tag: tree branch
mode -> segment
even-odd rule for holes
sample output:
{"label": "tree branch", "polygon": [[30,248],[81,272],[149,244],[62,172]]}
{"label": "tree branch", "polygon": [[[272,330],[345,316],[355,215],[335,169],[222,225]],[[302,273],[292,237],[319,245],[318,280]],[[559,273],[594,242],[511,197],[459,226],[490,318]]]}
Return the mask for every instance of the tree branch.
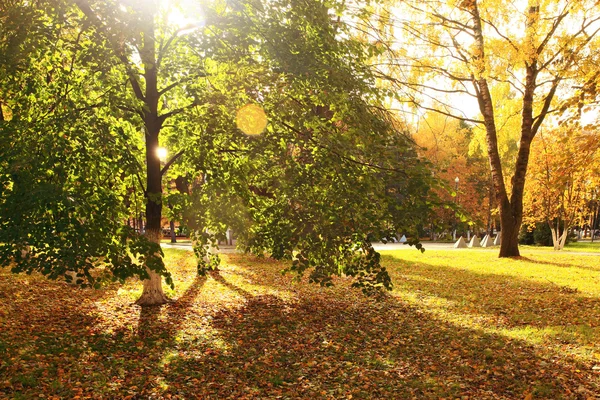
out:
{"label": "tree branch", "polygon": [[552,86],[546,97],[545,97],[542,109],[538,115],[532,119],[534,122],[531,130],[532,136],[531,140],[536,134],[544,119],[547,114],[553,98],[558,87],[558,85],[561,79],[557,77],[554,81]]}
{"label": "tree branch", "polygon": [[159,116],[158,119],[161,125],[166,119],[170,117],[181,113],[188,109],[189,109],[199,104],[195,101],[190,104],[186,106],[176,109],[166,113]]}
{"label": "tree branch", "polygon": [[[307,136],[307,139],[318,147],[328,151],[336,156],[342,160],[348,161],[355,164],[368,167],[373,169],[394,172],[399,173],[406,176],[406,171],[394,168],[385,167],[373,164],[368,162],[358,160],[344,155],[320,143],[313,138]],[[304,137],[306,137],[306,134],[281,120],[278,120],[279,123],[293,132]]]}
{"label": "tree branch", "polygon": [[173,156],[165,165],[160,172],[161,177],[162,176],[167,172],[169,168],[176,160],[182,156],[185,151],[186,150],[181,150]]}
{"label": "tree branch", "polygon": [[125,66],[127,74],[133,90],[136,96],[140,100],[145,101],[145,97],[143,93],[137,77],[129,60],[122,47],[119,43],[116,43],[112,35],[108,32],[106,27],[98,16],[87,2],[86,0],[75,0],[75,3],[88,19],[90,19],[99,30],[103,33],[110,44],[115,54],[123,64]]}

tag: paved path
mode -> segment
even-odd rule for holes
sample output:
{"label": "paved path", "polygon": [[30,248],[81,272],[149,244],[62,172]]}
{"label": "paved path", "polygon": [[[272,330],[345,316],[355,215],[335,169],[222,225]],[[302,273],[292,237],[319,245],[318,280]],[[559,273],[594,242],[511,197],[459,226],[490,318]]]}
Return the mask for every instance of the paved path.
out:
{"label": "paved path", "polygon": [[[378,251],[393,250],[415,250],[415,247],[400,243],[389,243],[385,244],[381,243],[373,243],[374,249]],[[454,243],[427,242],[421,242],[426,250],[452,250]],[[163,243],[160,245],[164,248],[172,248],[192,251],[192,247],[190,242],[185,242],[181,243]],[[564,251],[559,254],[567,254],[591,256],[600,256],[600,253],[580,251]],[[238,252],[234,246],[226,245],[219,245],[219,253],[229,254]],[[548,253],[549,249],[532,249],[528,248],[521,251],[523,252],[544,253]],[[455,249],[458,251],[465,250],[463,249]],[[493,247],[497,249],[499,247]]]}
{"label": "paved path", "polygon": [[[373,248],[378,251],[387,250],[415,250],[415,247],[401,243],[373,243]],[[454,243],[428,242],[422,242],[423,246],[426,250],[446,250],[453,249]]]}
{"label": "paved path", "polygon": [[[381,243],[373,243],[374,250],[415,250],[415,247],[399,243],[389,243],[385,244]],[[426,250],[432,249],[445,250],[453,248],[453,243],[432,243],[424,242],[423,244]],[[190,242],[185,242],[181,243],[161,243],[162,248],[169,248],[182,249],[192,251],[192,246]],[[236,251],[235,246],[223,245],[219,245],[219,253],[235,253]]]}
{"label": "paved path", "polygon": [[[193,251],[192,245],[191,242],[184,242],[182,243],[161,243],[161,247],[166,248],[182,249],[184,250]],[[236,246],[224,245],[219,245],[219,253],[234,253],[238,252],[235,247]]]}

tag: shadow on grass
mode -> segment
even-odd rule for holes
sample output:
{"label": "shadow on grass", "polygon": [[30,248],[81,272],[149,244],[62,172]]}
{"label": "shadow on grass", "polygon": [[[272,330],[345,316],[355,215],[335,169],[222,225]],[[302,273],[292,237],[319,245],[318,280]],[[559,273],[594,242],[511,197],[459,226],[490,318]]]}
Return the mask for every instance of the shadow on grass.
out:
{"label": "shadow on grass", "polygon": [[61,281],[50,281],[39,275],[11,274],[6,270],[0,270],[0,358],[0,398],[31,398],[34,392],[37,396],[39,381],[45,377],[50,379],[53,385],[53,393],[66,399],[76,394],[56,377],[62,371],[79,362],[88,350],[87,346],[82,344],[82,338],[89,336],[90,332],[99,320],[95,303],[116,294],[116,287],[101,290],[83,289],[69,285]]}
{"label": "shadow on grass", "polygon": [[245,396],[257,398],[345,398],[352,394],[353,398],[430,398],[470,396],[474,398],[519,398],[530,392],[540,398],[578,397],[574,392],[582,386],[592,388],[584,376],[574,371],[575,367],[561,364],[552,359],[542,357],[525,342],[483,333],[477,330],[460,328],[433,318],[392,298],[379,302],[366,301],[359,304],[343,296],[326,296],[322,298],[306,298],[294,303],[287,303],[274,296],[257,296],[248,300],[242,308],[222,311],[215,316],[213,324],[229,347],[226,351],[215,351],[208,357],[179,354],[171,363],[173,375],[166,377],[178,382],[182,373],[191,371],[200,380],[193,393],[201,397],[236,398]]}
{"label": "shadow on grass", "polygon": [[[345,398],[352,394],[353,398],[452,398],[464,396],[481,399],[490,398],[522,398],[530,393],[536,398],[585,398],[598,390],[599,378],[585,365],[543,352],[528,342],[459,326],[439,319],[424,311],[391,297],[379,302],[359,297],[342,282],[333,290],[320,290],[312,286],[295,301],[285,301],[276,296],[268,295],[251,296],[247,291],[227,281],[222,282],[220,276],[215,278],[231,290],[243,295],[246,300],[242,307],[222,309],[214,317],[212,324],[227,347],[204,353],[179,353],[171,362],[170,373],[165,376],[166,381],[175,384],[184,373],[193,375],[196,383],[189,392],[201,397],[216,398]],[[439,272],[453,276],[448,292],[460,287],[457,281],[470,280],[472,285],[485,284],[474,300],[486,302],[483,312],[496,313],[495,302],[486,300],[484,292],[493,288],[482,280],[488,277],[424,265],[423,278],[440,279]],[[255,284],[273,287],[282,290],[290,289],[276,283],[259,261],[245,264],[246,276],[252,276]],[[499,276],[496,284],[520,286],[522,282]],[[544,293],[552,288],[542,285],[525,287]],[[439,275],[426,277],[429,270],[437,269]],[[437,294],[448,295],[440,287]],[[435,291],[433,287],[426,287],[424,291]],[[455,296],[466,295],[464,291]]]}
{"label": "shadow on grass", "polygon": [[[211,278],[212,278],[217,282],[226,288],[238,294],[247,300],[253,298],[252,294],[245,290],[229,282],[223,278],[219,271],[211,271],[209,274]],[[242,271],[238,271],[238,274],[245,275]],[[254,276],[251,277],[254,278]]]}
{"label": "shadow on grass", "polygon": [[[181,297],[165,306],[141,308],[133,305],[111,305],[103,311],[98,310],[97,303],[116,295],[117,286],[108,290],[85,290],[74,288],[60,282],[48,281],[42,278],[23,280],[16,276],[0,276],[0,289],[4,295],[0,297],[0,381],[0,398],[33,398],[42,393],[67,398],[90,396],[96,398],[122,398],[137,391],[128,392],[132,386],[145,390],[157,385],[155,378],[162,356],[177,346],[177,335],[181,322],[195,317],[194,302],[207,279],[198,277]],[[110,331],[100,330],[107,325],[102,322],[99,314],[109,310],[115,315],[101,315],[104,319],[124,316],[138,322],[137,326],[125,325]],[[32,282],[15,286],[15,280]],[[134,316],[139,311],[139,319]]]}
{"label": "shadow on grass", "polygon": [[159,339],[168,341],[172,341],[179,328],[177,321],[185,320],[193,310],[195,300],[199,294],[207,279],[206,277],[197,276],[182,296],[176,300],[161,306],[157,306],[141,307],[139,321],[137,331],[139,337],[149,342]]}
{"label": "shadow on grass", "polygon": [[[522,256],[518,257],[513,257],[514,260],[520,261],[537,264],[550,265],[563,268],[569,268],[582,269],[600,272],[597,268],[590,267],[566,263],[562,263],[551,261],[545,260],[547,259],[542,260],[538,260],[531,258]],[[566,253],[561,253],[562,256]]]}
{"label": "shadow on grass", "polygon": [[393,280],[398,291],[407,291],[449,300],[448,310],[463,313],[466,308],[470,309],[469,314],[494,316],[498,325],[509,328],[527,325],[539,328],[555,326],[584,325],[591,327],[600,327],[600,299],[584,295],[569,287],[559,285],[550,281],[546,284],[541,282],[504,275],[475,273],[467,270],[422,263],[405,263],[398,258],[385,257],[385,261],[394,275]]}
{"label": "shadow on grass", "polygon": [[[598,376],[576,362],[544,353],[524,341],[453,325],[391,296],[380,302],[358,296],[346,280],[340,280],[334,289],[326,289],[300,284],[294,286],[295,300],[285,300],[274,295],[256,295],[224,278],[226,272],[196,279],[179,300],[159,308],[142,309],[138,324],[119,331],[88,333],[96,320],[74,302],[65,322],[72,318],[67,331],[55,336],[58,348],[54,358],[42,356],[42,347],[33,347],[36,339],[13,338],[23,351],[11,350],[14,357],[19,358],[20,371],[34,371],[9,388],[0,388],[0,397],[17,398],[15,392],[31,399],[43,386],[45,393],[63,397],[124,398],[242,398],[342,398],[395,399],[413,398],[434,399],[467,396],[478,399],[521,398],[530,393],[536,398],[587,398],[598,388]],[[542,301],[557,295],[550,285],[533,284],[504,276],[484,276],[454,269],[419,264],[411,267],[410,274],[421,279],[412,280],[395,275],[396,286],[457,302],[481,303],[479,314],[501,315],[512,312],[511,300],[520,291]],[[244,275],[255,286],[267,287],[276,293],[290,290],[290,283],[279,275],[281,264],[237,256],[232,261],[243,263],[243,267],[227,270],[227,274]],[[217,302],[213,309],[198,303],[198,296],[214,289],[212,278],[223,288],[242,297],[234,302]],[[48,309],[63,298],[41,298],[37,299]],[[0,384],[14,368],[2,369],[5,361],[0,359]],[[541,315],[545,312],[540,303],[528,310]],[[580,294],[561,294],[574,301],[576,309]],[[45,325],[38,335],[51,333],[52,325]],[[27,290],[18,287],[14,295],[26,296]],[[4,316],[0,321],[0,327],[11,326]],[[491,297],[500,297],[501,309]],[[559,316],[566,319],[568,313],[564,309]],[[69,347],[77,350],[72,356],[68,352]]]}

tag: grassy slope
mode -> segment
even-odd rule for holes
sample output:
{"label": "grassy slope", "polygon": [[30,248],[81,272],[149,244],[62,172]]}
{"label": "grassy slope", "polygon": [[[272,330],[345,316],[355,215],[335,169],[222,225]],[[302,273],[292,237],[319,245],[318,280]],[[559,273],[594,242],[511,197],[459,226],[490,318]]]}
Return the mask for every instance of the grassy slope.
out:
{"label": "grassy slope", "polygon": [[47,398],[93,397],[98,398],[366,398],[524,398],[587,398],[599,392],[600,376],[593,367],[600,363],[600,260],[595,257],[525,251],[521,260],[498,260],[495,251],[480,250],[415,252],[411,251],[385,252],[384,260],[393,275],[396,288],[384,301],[371,300],[348,288],[348,279],[337,279],[335,288],[321,288],[280,275],[281,263],[234,255],[223,258],[226,264],[219,273],[198,279],[190,252],[168,250],[166,255],[178,287],[168,295],[178,300],[164,307],[142,310],[131,303],[139,294],[139,282],[98,291],[74,289],[61,282],[49,282],[37,276],[13,275],[0,269],[0,354],[7,355],[0,358],[0,398],[31,398],[43,393]]}

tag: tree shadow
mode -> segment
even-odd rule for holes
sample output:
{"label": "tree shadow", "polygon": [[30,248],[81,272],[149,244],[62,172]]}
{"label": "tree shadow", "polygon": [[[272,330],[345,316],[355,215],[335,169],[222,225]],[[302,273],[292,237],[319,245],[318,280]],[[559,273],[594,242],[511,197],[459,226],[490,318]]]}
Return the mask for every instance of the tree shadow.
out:
{"label": "tree shadow", "polygon": [[[275,296],[265,295],[251,297],[240,309],[223,309],[215,315],[212,325],[229,346],[227,350],[213,350],[209,355],[179,355],[171,364],[175,371],[191,371],[204,382],[226,382],[225,386],[204,384],[194,387],[194,394],[201,397],[228,398],[244,397],[267,398],[345,398],[351,395],[355,398],[435,398],[468,395],[472,398],[518,398],[532,392],[537,398],[579,397],[575,390],[583,388],[582,397],[598,387],[591,374],[575,372],[575,368],[584,368],[541,356],[535,348],[526,342],[446,323],[391,297],[379,302],[368,300],[357,303],[352,296],[328,295],[317,297],[306,297],[294,302],[287,302]],[[178,380],[174,375],[166,379]]]}
{"label": "tree shadow", "polygon": [[562,263],[544,260],[538,260],[522,256],[512,258],[515,260],[538,264],[550,265],[563,268],[571,268],[582,269],[600,272],[600,270],[597,268],[590,267],[566,263]]}
{"label": "tree shadow", "polygon": [[[48,389],[45,393],[67,398],[80,397],[187,398],[345,398],[454,398],[464,396],[472,398],[522,398],[529,394],[536,398],[591,398],[600,391],[600,376],[591,373],[591,366],[532,345],[526,341],[446,322],[427,309],[413,306],[391,295],[380,302],[358,296],[345,279],[338,280],[334,289],[298,284],[293,291],[294,296],[256,295],[226,279],[228,273],[250,278],[252,283],[269,289],[268,293],[290,292],[292,276],[282,277],[277,271],[283,266],[275,262],[235,256],[232,260],[243,266],[197,278],[179,299],[164,306],[148,308],[130,307],[128,313],[140,313],[134,324],[112,332],[88,332],[97,323],[92,305],[77,305],[78,300],[42,291],[35,299],[43,304],[45,312],[62,301],[70,305],[58,308],[66,316],[48,321],[63,321],[66,330],[32,329],[42,342],[38,346],[27,330],[30,322],[44,324],[43,311],[29,319],[21,314],[9,335],[0,329],[0,352],[3,341],[12,340],[23,348],[11,347],[8,354],[20,357],[19,366],[0,361],[0,397],[16,398],[17,389],[31,398],[41,380]],[[561,292],[557,286],[498,275],[481,275],[466,271],[425,264],[415,264],[408,275],[400,276],[402,266],[390,268],[397,286],[411,293],[449,300],[449,311],[465,314],[465,308],[451,305],[468,302],[473,309],[468,318],[491,316],[507,327],[528,325],[542,327],[579,320],[591,326],[598,309],[597,300],[577,293]],[[204,304],[197,299],[224,288],[240,296],[230,303]],[[16,288],[22,301],[11,306],[11,312],[19,313],[19,305],[29,301],[27,288]],[[22,377],[9,388],[2,387],[6,376]],[[0,328],[10,327],[9,320],[0,307]],[[22,341],[18,332],[29,338]]]}
{"label": "tree shadow", "polygon": [[179,329],[178,324],[173,321],[185,320],[193,310],[194,301],[198,296],[207,280],[206,276],[197,276],[185,292],[179,298],[164,305],[158,306],[151,306],[141,307],[139,320],[137,330],[137,334],[139,338],[151,341],[159,339],[169,341],[171,341]]}
{"label": "tree shadow", "polygon": [[12,274],[5,270],[0,269],[0,301],[2,313],[10,317],[10,325],[23,328],[24,337],[43,333],[48,325],[52,326],[52,331],[58,334],[66,333],[74,323],[90,326],[97,320],[95,303],[115,294],[118,286],[112,285],[107,288],[97,290],[88,288],[83,289],[60,281],[49,280],[40,275]]}
{"label": "tree shadow", "polygon": [[[238,294],[244,298],[249,299],[253,298],[253,295],[249,292],[231,283],[224,279],[219,270],[209,272],[210,277],[214,279],[214,280],[228,289]],[[238,272],[238,274],[243,275],[243,272]]]}
{"label": "tree shadow", "polygon": [[[39,391],[38,382],[47,374],[56,374],[61,369],[68,370],[81,363],[88,349],[80,343],[81,339],[92,335],[93,327],[98,324],[99,318],[96,303],[116,294],[117,286],[112,285],[104,289],[84,289],[59,281],[49,280],[40,275],[11,274],[7,271],[0,268],[0,355],[0,397],[13,398],[25,393],[21,398],[31,398],[31,394]],[[74,396],[74,392],[55,379],[56,394],[66,398]]]}
{"label": "tree shadow", "polygon": [[[551,282],[545,283],[504,275],[475,273],[466,270],[423,263],[416,263],[407,270],[400,269],[397,273],[407,272],[409,275],[395,277],[394,281],[399,291],[407,290],[411,292],[445,299],[451,302],[446,306],[449,311],[464,313],[464,303],[468,302],[471,314],[492,316],[496,324],[509,328],[527,325],[540,328],[566,325],[586,325],[592,327],[600,326],[598,315],[600,308],[600,299],[588,296],[574,289]],[[395,262],[402,261],[395,258]]]}
{"label": "tree shadow", "polygon": [[[103,307],[106,297],[115,297],[120,285],[115,285],[103,290],[80,289],[58,282],[24,276],[5,277],[0,270],[0,354],[0,398],[30,398],[38,395],[42,384],[46,395],[53,395],[63,398],[83,397],[106,398],[120,398],[132,385],[149,392],[157,384],[156,379],[162,368],[160,364],[163,356],[177,348],[179,331],[184,321],[193,321],[201,316],[202,310],[197,310],[195,301],[207,279],[198,276],[179,298],[161,307],[141,307],[128,303],[126,298]],[[112,323],[111,319],[125,318],[124,323]],[[31,360],[40,360],[34,366]],[[85,384],[75,386],[78,381]]]}

